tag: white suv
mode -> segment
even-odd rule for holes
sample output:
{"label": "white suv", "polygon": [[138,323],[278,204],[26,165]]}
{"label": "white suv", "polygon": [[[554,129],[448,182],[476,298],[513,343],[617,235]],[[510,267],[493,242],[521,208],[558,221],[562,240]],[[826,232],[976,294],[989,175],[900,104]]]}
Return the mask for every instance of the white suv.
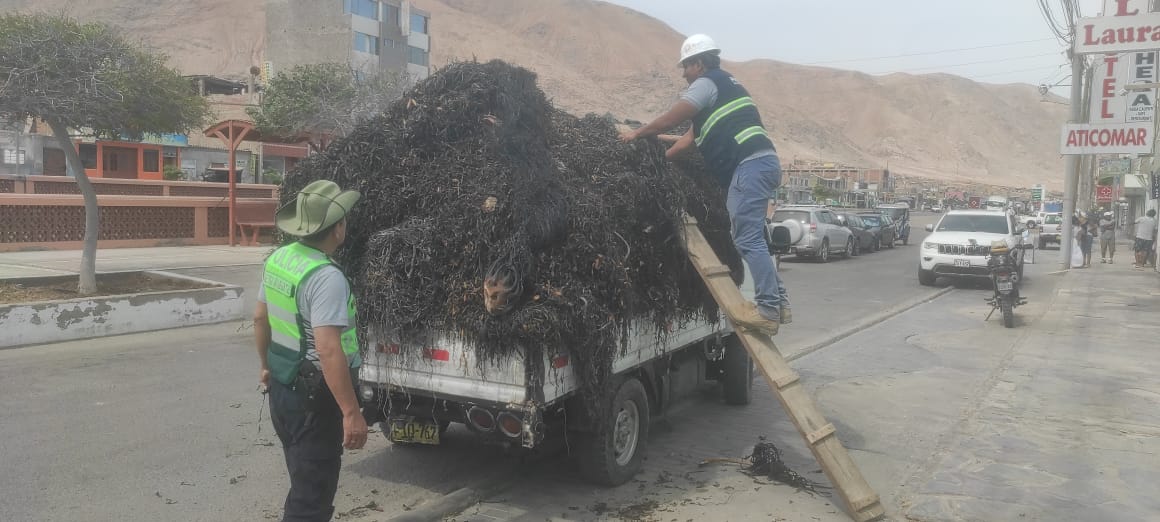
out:
{"label": "white suv", "polygon": [[1016,255],[1017,271],[1021,278],[1023,272],[1024,252],[1022,248],[1024,228],[1018,224],[1011,213],[982,210],[952,210],[942,216],[936,225],[927,225],[927,231],[932,232],[923,241],[920,251],[918,278],[921,285],[933,285],[939,276],[988,278],[990,274],[987,265],[987,258],[993,241],[1002,240],[1006,242],[1010,251]]}

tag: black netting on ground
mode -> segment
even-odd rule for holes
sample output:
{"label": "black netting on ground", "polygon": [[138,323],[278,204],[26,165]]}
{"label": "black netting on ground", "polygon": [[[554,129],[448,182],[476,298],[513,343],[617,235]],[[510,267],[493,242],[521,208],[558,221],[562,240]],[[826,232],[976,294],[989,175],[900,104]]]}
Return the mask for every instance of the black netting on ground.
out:
{"label": "black netting on ground", "polygon": [[[717,307],[684,254],[679,233],[682,210],[695,217],[722,260],[739,273],[741,262],[731,243],[723,191],[712,183],[697,160],[667,164],[661,144],[647,140],[624,146],[611,119],[593,116],[578,118],[554,109],[529,71],[499,61],[454,63],[423,80],[380,116],[369,120],[288,175],[282,193],[287,201],[310,181],[327,178],[364,195],[350,216],[346,243],[337,257],[352,280],[359,306],[361,331],[405,345],[420,345],[436,338],[456,338],[474,346],[483,360],[521,348],[537,361],[545,349],[568,352],[588,396],[602,388],[616,354],[625,347],[630,322],[653,327],[660,337],[690,319],[717,321]],[[517,290],[511,310],[501,315],[488,314],[483,305],[483,279],[489,274],[509,274]]]}

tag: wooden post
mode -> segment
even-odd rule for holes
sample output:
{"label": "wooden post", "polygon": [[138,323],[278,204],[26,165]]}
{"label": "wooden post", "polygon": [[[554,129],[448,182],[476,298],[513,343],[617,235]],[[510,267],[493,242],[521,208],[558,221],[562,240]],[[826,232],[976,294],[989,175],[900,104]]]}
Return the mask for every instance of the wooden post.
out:
{"label": "wooden post", "polygon": [[[858,522],[877,520],[885,516],[885,511],[878,496],[869,486],[837,437],[834,425],[827,422],[795,373],[782,356],[769,336],[739,329],[736,334],[767,381],[825,473],[847,506],[851,517]],[[730,277],[730,269],[721,263],[701,232],[695,219],[685,215],[684,236],[687,254],[713,296],[730,319],[739,315],[748,303]]]}
{"label": "wooden post", "polygon": [[234,139],[234,129],[231,124],[228,131],[228,180],[228,197],[229,201],[228,206],[229,233],[228,240],[231,247],[235,245],[236,211],[236,174],[235,170],[236,150],[236,145]]}

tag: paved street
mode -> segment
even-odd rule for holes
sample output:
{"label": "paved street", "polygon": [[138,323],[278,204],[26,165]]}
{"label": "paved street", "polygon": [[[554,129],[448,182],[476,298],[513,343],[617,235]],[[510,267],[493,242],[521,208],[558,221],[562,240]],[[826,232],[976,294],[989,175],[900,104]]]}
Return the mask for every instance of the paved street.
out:
{"label": "paved street", "polygon": [[[1114,311],[1160,306],[1156,291],[1139,294],[1137,287],[1155,288],[1155,274],[1115,265],[1126,276],[1095,310],[1085,300],[1095,289],[1076,282],[1112,267],[1073,272],[1057,296],[1057,252],[1038,252],[1038,263],[1027,270],[1028,305],[1017,310],[1018,329],[1006,331],[995,318],[984,324],[986,289],[968,284],[793,362],[892,516],[928,520],[1140,520],[1160,509],[1144,489],[1159,480],[1154,413],[1160,393],[1155,358],[1142,359],[1140,336],[1154,337],[1160,323],[1136,324],[1117,318]],[[0,477],[0,520],[255,520],[277,517],[286,482],[281,454],[255,386],[255,362],[248,329],[236,323],[0,351],[0,411],[19,422],[0,422],[0,455],[7,473]],[[746,476],[729,464],[699,466],[704,457],[742,457],[762,435],[782,449],[788,466],[813,480],[826,480],[764,383],[759,383],[751,406],[726,408],[711,389],[681,404],[654,429],[646,471],[630,484],[610,490],[589,486],[560,458],[546,458],[520,466],[517,486],[461,514],[456,520],[690,520],[847,520],[833,500]],[[440,448],[393,447],[376,433],[364,450],[347,453],[337,507],[343,519],[384,521],[453,490],[476,483],[514,460],[497,449],[479,445],[467,431],[453,427]],[[776,340],[787,354],[900,303],[917,302],[939,291],[916,283],[917,240],[910,245],[824,265],[787,260],[783,265],[794,303],[795,319]],[[259,269],[257,265],[178,270],[188,274],[246,285],[251,300]],[[1116,347],[1102,358],[1087,353],[1088,347]],[[916,240],[931,216],[916,216]],[[1053,302],[1064,312],[1047,313]]]}

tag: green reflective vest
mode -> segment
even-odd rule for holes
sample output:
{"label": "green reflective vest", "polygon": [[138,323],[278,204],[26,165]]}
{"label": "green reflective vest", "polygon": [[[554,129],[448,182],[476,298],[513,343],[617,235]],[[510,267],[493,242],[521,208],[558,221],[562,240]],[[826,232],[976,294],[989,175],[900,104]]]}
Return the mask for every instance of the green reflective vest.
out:
{"label": "green reflective vest", "polygon": [[[324,253],[301,243],[296,242],[276,250],[266,262],[263,282],[271,331],[271,343],[268,348],[267,363],[274,378],[283,384],[290,385],[295,379],[308,351],[314,348],[314,336],[306,333],[305,322],[299,311],[297,300],[297,294],[302,282],[315,271],[333,263]],[[341,345],[350,368],[357,368],[361,363],[356,327],[356,309],[352,293],[348,301],[348,327],[341,333]]]}

